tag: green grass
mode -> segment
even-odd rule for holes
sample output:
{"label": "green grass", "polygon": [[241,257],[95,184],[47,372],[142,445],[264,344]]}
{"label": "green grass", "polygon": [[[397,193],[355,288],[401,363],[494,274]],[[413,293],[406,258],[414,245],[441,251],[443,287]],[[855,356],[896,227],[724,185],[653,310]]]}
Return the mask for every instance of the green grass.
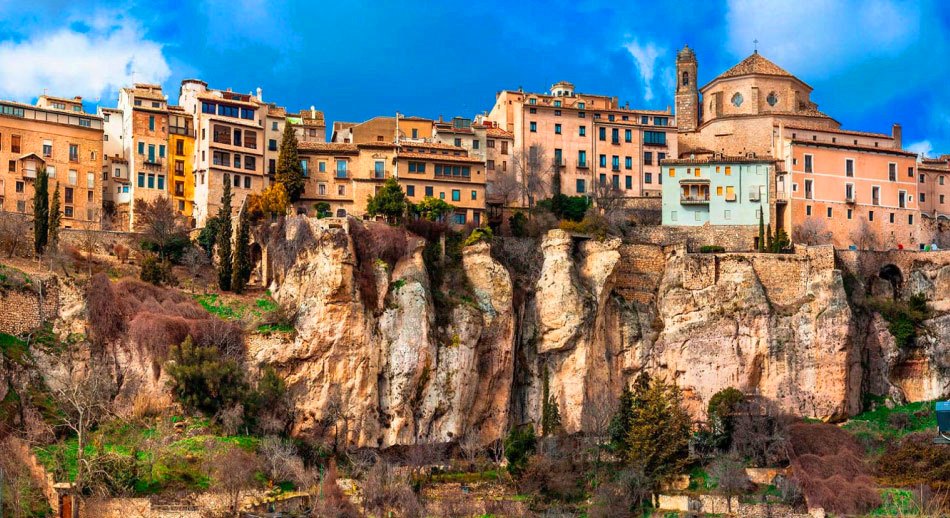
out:
{"label": "green grass", "polygon": [[703,491],[714,487],[714,483],[710,477],[701,466],[696,466],[690,470],[689,474],[690,480],[688,490],[693,491]]}
{"label": "green grass", "polygon": [[267,335],[274,333],[292,334],[295,331],[293,326],[286,324],[263,324],[257,327],[257,333]]}
{"label": "green grass", "polygon": [[914,500],[913,494],[910,490],[894,488],[886,488],[881,491],[882,505],[876,509],[871,511],[867,516],[889,516],[912,515],[916,515],[917,506]]}
{"label": "green grass", "polygon": [[277,304],[269,295],[256,299],[250,304],[234,298],[226,298],[214,293],[195,295],[195,300],[208,312],[225,320],[259,319],[270,313],[276,312],[279,308]]}
{"label": "green grass", "polygon": [[432,475],[432,482],[437,483],[472,483],[486,481],[494,481],[499,478],[499,474],[497,470],[485,470],[487,471],[471,472],[440,473]]}
{"label": "green grass", "polygon": [[26,342],[15,336],[5,333],[0,333],[0,355],[11,360],[14,364],[24,365],[29,362],[30,358],[29,348]]}
{"label": "green grass", "polygon": [[[936,428],[936,414],[933,401],[912,403],[888,408],[883,402],[883,398],[872,398],[870,402],[873,408],[854,417],[842,426],[858,438],[870,444],[878,444],[881,449],[885,443],[896,440],[908,434],[920,431],[932,430]],[[906,429],[898,429],[891,425],[891,416],[897,414],[906,414],[908,418]],[[914,415],[920,411],[921,416]]]}

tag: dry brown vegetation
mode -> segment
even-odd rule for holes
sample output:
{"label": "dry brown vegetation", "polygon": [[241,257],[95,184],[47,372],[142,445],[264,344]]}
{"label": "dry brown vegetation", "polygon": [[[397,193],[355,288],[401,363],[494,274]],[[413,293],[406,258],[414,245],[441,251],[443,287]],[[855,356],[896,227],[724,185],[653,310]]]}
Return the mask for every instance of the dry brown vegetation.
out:
{"label": "dry brown vegetation", "polygon": [[93,338],[101,346],[111,343],[123,336],[128,336],[133,344],[144,354],[149,354],[157,366],[165,359],[171,346],[181,343],[190,334],[198,345],[216,345],[224,354],[238,358],[242,352],[242,332],[239,324],[220,320],[206,311],[190,297],[176,290],[163,288],[129,278],[113,283],[101,272],[92,278],[87,291],[87,311]]}
{"label": "dry brown vegetation", "polygon": [[821,423],[798,423],[789,427],[789,453],[794,471],[809,505],[823,507],[826,511],[838,514],[859,514],[868,512],[882,503],[869,469],[863,458],[864,450],[848,432],[833,425]]}
{"label": "dry brown vegetation", "polygon": [[378,261],[386,263],[390,269],[403,257],[408,253],[410,234],[402,228],[393,227],[385,223],[379,222],[364,222],[351,218],[349,224],[357,261],[357,279],[364,304],[369,307],[376,307],[378,299],[376,280],[376,266]]}

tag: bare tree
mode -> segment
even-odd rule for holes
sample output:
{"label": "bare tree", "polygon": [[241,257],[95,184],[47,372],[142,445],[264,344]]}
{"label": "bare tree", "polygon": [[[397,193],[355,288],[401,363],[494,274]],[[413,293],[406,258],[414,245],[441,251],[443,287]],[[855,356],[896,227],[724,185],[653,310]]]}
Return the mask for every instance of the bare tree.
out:
{"label": "bare tree", "polygon": [[596,179],[594,182],[594,201],[596,206],[605,217],[610,217],[623,209],[625,202],[624,191],[620,188],[619,183],[614,183],[613,181]]}
{"label": "bare tree", "polygon": [[209,462],[209,470],[212,476],[214,487],[226,494],[229,504],[229,509],[236,517],[240,510],[241,497],[242,493],[254,484],[254,475],[259,465],[259,460],[256,455],[237,446],[229,446],[212,457]]}
{"label": "bare tree", "polygon": [[589,446],[596,451],[596,460],[599,466],[603,448],[609,440],[609,426],[617,405],[616,398],[606,389],[598,392],[591,396],[585,403],[581,419],[581,426],[590,442]]}
{"label": "bare tree", "polygon": [[28,248],[32,242],[31,222],[28,216],[23,214],[8,212],[0,212],[0,245],[7,254],[8,258],[12,258],[20,252]]}
{"label": "bare tree", "polygon": [[486,185],[486,198],[492,202],[502,204],[503,207],[508,207],[522,196],[522,187],[521,183],[518,179],[514,165],[510,170],[504,171],[495,171],[493,180]]}
{"label": "bare tree", "polygon": [[458,441],[458,445],[463,457],[470,462],[475,462],[482,450],[478,433],[478,430],[473,427],[469,426],[461,435]]}
{"label": "bare tree", "polygon": [[68,357],[57,370],[62,377],[54,384],[53,392],[61,410],[59,417],[61,426],[77,437],[77,446],[75,454],[76,473],[71,494],[73,501],[72,512],[73,518],[79,518],[79,503],[96,471],[95,458],[87,456],[85,451],[91,429],[97,422],[111,413],[109,403],[114,390],[111,376],[101,367],[94,367],[99,363],[91,360],[87,364],[95,366],[83,371]]}
{"label": "bare tree", "polygon": [[874,231],[868,220],[862,217],[857,225],[852,230],[849,236],[851,240],[859,250],[879,250],[881,247],[881,242],[878,233]]}
{"label": "bare tree", "polygon": [[727,510],[731,514],[731,506],[733,497],[745,491],[749,486],[750,482],[741,459],[735,453],[730,453],[719,457],[710,464],[709,468],[709,472],[718,482],[718,489],[723,493],[727,500]]}
{"label": "bare tree", "polygon": [[144,241],[151,243],[162,260],[166,260],[169,250],[174,243],[185,238],[186,232],[183,220],[174,208],[170,198],[163,195],[149,201],[139,199],[135,201],[136,223],[136,230],[141,233]]}
{"label": "bare tree", "polygon": [[520,185],[522,200],[529,208],[533,207],[538,198],[547,197],[550,183],[549,177],[551,171],[550,162],[546,157],[546,150],[541,144],[533,144],[526,150],[516,152],[512,159],[512,166]]}
{"label": "bare tree", "polygon": [[792,236],[795,243],[809,245],[809,246],[822,245],[831,243],[833,235],[828,229],[824,221],[818,218],[812,217],[807,217],[802,223],[796,226],[793,230]]}
{"label": "bare tree", "polygon": [[789,433],[788,428],[791,418],[780,409],[774,402],[760,398],[751,398],[738,404],[733,414],[733,432],[732,441],[735,452],[756,466],[763,467],[775,465],[788,459],[788,447]]}
{"label": "bare tree", "polygon": [[333,452],[338,451],[340,439],[346,440],[349,432],[349,423],[353,416],[348,405],[344,400],[340,392],[338,385],[334,385],[329,388],[330,394],[326,404],[322,423],[325,431],[332,427],[333,429]]}
{"label": "bare tree", "polygon": [[276,483],[289,480],[298,481],[303,480],[305,471],[302,459],[297,454],[296,447],[288,440],[275,436],[267,436],[261,442],[258,449],[265,471],[272,482]]}

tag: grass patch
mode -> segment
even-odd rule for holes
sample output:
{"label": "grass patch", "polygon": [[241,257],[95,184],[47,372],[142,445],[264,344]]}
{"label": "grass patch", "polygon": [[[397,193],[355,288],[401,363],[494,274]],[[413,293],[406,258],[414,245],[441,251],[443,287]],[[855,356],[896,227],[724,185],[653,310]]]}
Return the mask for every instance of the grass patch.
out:
{"label": "grass patch", "polygon": [[704,491],[713,488],[715,485],[706,471],[700,466],[695,466],[690,470],[689,475],[690,483],[689,481],[688,491]]}
{"label": "grass patch", "polygon": [[854,417],[841,426],[856,437],[860,442],[873,451],[881,451],[886,443],[895,441],[906,435],[916,432],[934,430],[936,425],[935,401],[910,403],[889,408],[883,403],[883,398],[871,398],[870,404],[873,408]]}
{"label": "grass patch", "polygon": [[433,483],[461,483],[465,484],[488,481],[497,481],[499,477],[499,471],[492,469],[490,470],[471,472],[464,472],[442,473],[433,474],[431,479]]}
{"label": "grass patch", "polygon": [[224,320],[242,320],[247,319],[260,321],[267,315],[275,312],[280,309],[278,305],[268,294],[251,302],[232,296],[224,296],[214,293],[195,295],[195,300],[208,312]]}
{"label": "grass patch", "polygon": [[888,330],[895,340],[897,347],[902,348],[913,346],[924,321],[931,317],[932,311],[927,304],[923,294],[915,294],[907,300],[871,299],[867,305],[874,311],[878,312],[888,323]]}
{"label": "grass patch", "polygon": [[275,333],[288,334],[292,334],[295,330],[293,326],[288,324],[263,324],[257,327],[257,331],[259,334],[268,335]]}
{"label": "grass patch", "polygon": [[19,365],[24,365],[30,362],[30,354],[28,344],[24,341],[17,337],[6,333],[0,333],[0,355]]}
{"label": "grass patch", "polygon": [[885,488],[881,492],[882,505],[868,513],[868,516],[906,516],[917,515],[918,507],[914,499],[913,493],[909,490],[896,488]]}

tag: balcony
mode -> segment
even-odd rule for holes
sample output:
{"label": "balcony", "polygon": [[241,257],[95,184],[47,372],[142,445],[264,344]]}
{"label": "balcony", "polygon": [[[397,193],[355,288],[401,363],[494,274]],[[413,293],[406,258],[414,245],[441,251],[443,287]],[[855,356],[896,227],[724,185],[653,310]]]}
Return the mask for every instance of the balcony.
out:
{"label": "balcony", "polygon": [[853,192],[851,193],[846,193],[845,196],[845,203],[850,204],[855,204],[856,202],[856,197],[854,193]]}
{"label": "balcony", "polygon": [[577,166],[575,166],[579,169],[588,169],[590,164],[586,161],[577,160]]}
{"label": "balcony", "polygon": [[618,139],[612,139],[611,142],[612,145],[620,145],[621,141],[620,143],[619,137]]}
{"label": "balcony", "polygon": [[115,193],[115,203],[118,205],[127,204],[131,202],[132,196],[130,192],[125,192],[121,193]]}
{"label": "balcony", "polygon": [[147,168],[157,168],[164,169],[165,163],[163,158],[150,157],[152,158],[145,158],[143,161],[143,165]]}
{"label": "balcony", "polygon": [[706,194],[692,194],[686,195],[681,193],[680,200],[681,205],[698,205],[709,204],[710,200],[708,193]]}
{"label": "balcony", "polygon": [[782,191],[777,191],[775,195],[775,203],[778,204],[787,204],[788,202],[788,196],[786,192]]}
{"label": "balcony", "polygon": [[388,171],[382,170],[384,171],[379,171],[375,169],[369,169],[367,178],[382,180],[387,178],[390,176]]}

